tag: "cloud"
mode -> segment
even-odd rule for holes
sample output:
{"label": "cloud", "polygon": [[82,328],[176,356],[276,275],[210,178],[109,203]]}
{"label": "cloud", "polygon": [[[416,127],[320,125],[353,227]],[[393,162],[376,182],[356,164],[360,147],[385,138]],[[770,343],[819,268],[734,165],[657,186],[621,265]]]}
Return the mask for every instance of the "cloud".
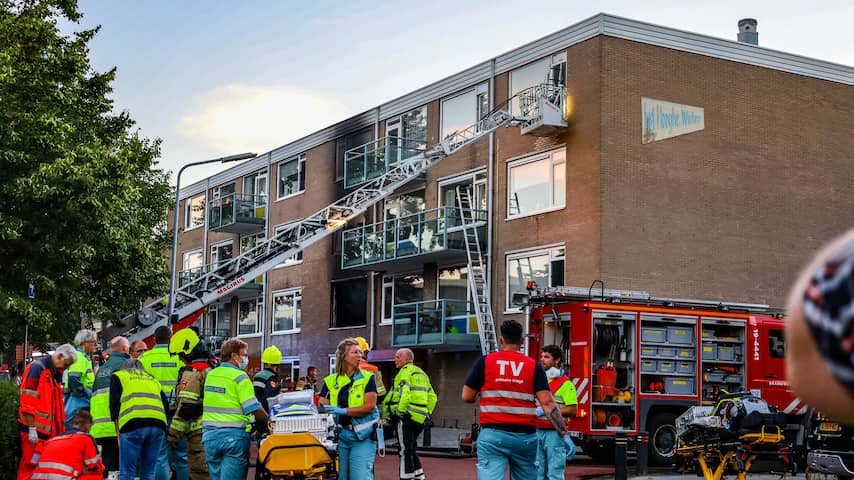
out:
{"label": "cloud", "polygon": [[262,153],[320,129],[347,117],[349,113],[344,106],[318,94],[284,85],[265,85],[232,84],[214,88],[201,96],[194,111],[180,117],[177,129],[179,133],[193,141],[222,152],[254,151]]}

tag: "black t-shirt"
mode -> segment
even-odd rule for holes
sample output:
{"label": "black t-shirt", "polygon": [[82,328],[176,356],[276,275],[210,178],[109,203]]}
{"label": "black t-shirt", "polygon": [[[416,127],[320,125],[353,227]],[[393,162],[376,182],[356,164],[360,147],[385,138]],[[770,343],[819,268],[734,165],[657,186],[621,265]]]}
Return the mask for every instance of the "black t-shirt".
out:
{"label": "black t-shirt", "polygon": [[[485,382],[485,357],[480,357],[473,366],[465,382],[465,385],[480,392]],[[493,428],[511,432],[524,433],[532,433],[536,431],[535,425],[503,424],[483,424],[482,428]],[[543,368],[539,363],[535,363],[535,369],[533,383],[533,393],[545,390],[549,392],[549,386],[547,377]]]}

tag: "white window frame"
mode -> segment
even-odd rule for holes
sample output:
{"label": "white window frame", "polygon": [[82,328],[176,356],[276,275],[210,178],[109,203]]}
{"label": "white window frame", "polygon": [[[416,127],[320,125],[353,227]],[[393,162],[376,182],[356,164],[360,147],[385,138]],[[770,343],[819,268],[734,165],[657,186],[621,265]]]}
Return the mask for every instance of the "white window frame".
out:
{"label": "white window frame", "polygon": [[328,354],[328,358],[329,372],[330,375],[335,373],[336,362],[337,358],[335,354]]}
{"label": "white window frame", "polygon": [[[566,275],[566,246],[562,244],[547,245],[530,249],[512,251],[505,253],[505,314],[520,313],[522,309],[511,305],[512,299],[510,289],[510,262],[514,260],[547,255],[549,256],[548,265],[548,269],[549,285],[538,285],[539,288],[550,287],[552,282],[552,266],[553,262],[563,259],[564,263],[564,279]],[[559,255],[561,250],[563,250],[563,255]]]}
{"label": "white window frame", "polygon": [[[298,287],[274,291],[271,295],[270,313],[271,329],[271,335],[280,335],[300,333],[301,329],[302,290],[302,287]],[[299,326],[288,330],[273,330],[276,326],[275,311],[275,300],[279,297],[288,295],[292,295],[299,298],[299,307],[295,313],[295,319],[299,321]]]}
{"label": "white window frame", "polygon": [[[186,199],[185,201],[184,214],[185,212],[184,221],[184,231],[188,231],[205,226],[207,218],[207,202],[205,193],[202,193]],[[203,202],[202,221],[200,224],[191,226],[190,221],[192,217],[192,209],[193,201],[199,198],[201,198]]]}
{"label": "white window frame", "polygon": [[[277,164],[277,177],[276,181],[277,197],[277,202],[303,194],[306,188],[307,182],[299,177],[299,175],[307,175],[306,158],[306,154],[303,153],[282,161]],[[281,178],[281,171],[282,165],[289,163],[297,160],[298,164],[298,178],[297,183],[303,183],[303,189],[287,195],[282,195],[280,190]]]}
{"label": "white window frame", "polygon": [[240,334],[240,303],[244,303],[252,300],[250,298],[245,301],[238,301],[238,307],[237,318],[235,323],[236,329],[236,336],[239,338],[247,338],[260,337],[264,330],[264,321],[265,317],[264,308],[264,301],[263,296],[256,297],[256,310],[257,316],[256,330],[254,333],[246,334]]}
{"label": "white window frame", "polygon": [[[283,356],[283,357],[279,365],[290,365],[290,370],[291,380],[295,383],[299,381],[299,379],[302,374],[300,363],[300,356]],[[297,375],[293,375],[296,369]]]}
{"label": "white window frame", "polygon": [[[381,287],[382,285],[381,298],[381,318],[380,325],[393,325],[393,319],[392,314],[394,302],[394,276],[390,275],[382,276]],[[392,303],[392,311],[386,312],[385,303],[386,303],[387,295],[390,295]],[[389,290],[387,294],[387,289]]]}
{"label": "white window frame", "polygon": [[[520,158],[507,160],[507,183],[506,214],[505,221],[517,219],[559,210],[566,208],[567,176],[565,146],[543,152],[540,152]],[[537,210],[523,213],[511,214],[511,200],[512,196],[511,183],[511,173],[512,169],[520,166],[548,160],[549,162],[549,178],[550,206]],[[554,171],[554,166],[560,164],[564,164],[564,192],[562,204],[557,204],[554,197],[555,184]],[[562,159],[555,159],[555,153],[565,152]]]}
{"label": "white window frame", "polygon": [[230,186],[233,191],[226,195],[230,195],[237,192],[236,187],[236,182],[231,182],[212,188],[211,193],[211,201],[221,198],[222,194],[222,188]]}
{"label": "white window frame", "polygon": [[224,260],[227,261],[235,258],[234,244],[234,240],[226,240],[224,241],[218,242],[210,244],[209,248],[210,256],[210,262],[211,270],[215,269],[223,263],[223,260],[218,258],[218,254],[216,262],[214,260],[214,252],[219,248],[230,244],[232,247],[232,256],[228,259]]}
{"label": "white window frame", "polygon": [[[440,125],[439,132],[441,139],[444,139],[443,133],[445,129],[444,126],[444,117],[445,103],[453,100],[467,94],[474,93],[471,107],[474,113],[475,122],[479,121],[478,115],[481,113],[479,108],[480,104],[479,99],[481,95],[486,94],[488,100],[489,91],[487,83],[482,83],[455,93],[444,98],[440,102],[440,110],[439,115]],[[471,125],[465,125],[466,128]]]}
{"label": "white window frame", "polygon": [[200,248],[196,249],[190,250],[183,252],[182,257],[182,270],[187,270],[190,268],[196,268],[194,267],[188,267],[187,262],[188,264],[188,257],[192,255],[201,255],[201,267],[204,267],[205,263],[204,251]]}
{"label": "white window frame", "polygon": [[[512,98],[513,94],[513,74],[539,63],[549,63],[543,72],[542,82],[545,82],[552,68],[560,64],[564,64],[564,75],[566,75],[567,52],[563,51],[555,54],[538,59],[516,68],[509,72],[507,86],[507,90],[508,98]],[[518,99],[513,99],[510,104],[511,114],[519,114],[519,106]],[[525,89],[519,89],[520,92]]]}
{"label": "white window frame", "polygon": [[253,184],[253,195],[260,196],[264,197],[265,204],[268,197],[269,192],[262,194],[256,193],[260,190],[267,191],[267,184],[268,170],[261,170],[249,175],[246,175],[243,180],[244,193],[247,193],[245,188],[247,180],[251,179]]}
{"label": "white window frame", "polygon": [[[287,258],[281,263],[276,265],[273,269],[278,269],[303,264],[304,252],[305,251],[301,250],[291,257]],[[298,219],[279,224],[274,227],[274,232],[273,239],[286,227],[295,223],[302,221],[302,219]]]}

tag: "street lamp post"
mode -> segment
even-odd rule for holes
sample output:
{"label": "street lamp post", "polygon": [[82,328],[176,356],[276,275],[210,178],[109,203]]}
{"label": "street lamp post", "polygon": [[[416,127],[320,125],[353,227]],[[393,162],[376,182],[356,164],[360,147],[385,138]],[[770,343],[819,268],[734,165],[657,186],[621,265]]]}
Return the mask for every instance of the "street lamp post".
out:
{"label": "street lamp post", "polygon": [[174,211],[173,222],[173,238],[171,256],[171,264],[170,275],[168,319],[171,323],[174,314],[175,288],[175,283],[177,263],[178,228],[180,201],[180,182],[183,171],[189,167],[213,163],[225,163],[238,161],[253,158],[257,156],[255,153],[245,153],[189,163],[179,169],[176,181],[176,187]]}

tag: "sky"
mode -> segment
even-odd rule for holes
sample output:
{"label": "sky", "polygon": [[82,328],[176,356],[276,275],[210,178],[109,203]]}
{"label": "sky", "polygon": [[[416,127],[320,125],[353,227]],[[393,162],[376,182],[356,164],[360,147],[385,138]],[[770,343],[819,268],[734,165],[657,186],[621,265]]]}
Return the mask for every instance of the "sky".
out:
{"label": "sky", "polygon": [[[739,18],[757,18],[760,46],[854,67],[854,1],[746,1],[718,0],[710,2],[660,0],[511,2],[500,0],[453,0],[409,1],[317,0],[310,2],[259,0],[223,1],[181,0],[80,0],[79,7],[84,16],[79,25],[62,25],[64,32],[101,25],[101,30],[90,43],[91,64],[96,71],[118,68],[112,96],[117,111],[129,111],[144,137],[163,139],[160,167],[175,172],[186,163],[250,151],[261,154],[512,49],[602,12],[735,41]],[[186,169],[180,184],[186,186],[233,165],[217,164]]]}

